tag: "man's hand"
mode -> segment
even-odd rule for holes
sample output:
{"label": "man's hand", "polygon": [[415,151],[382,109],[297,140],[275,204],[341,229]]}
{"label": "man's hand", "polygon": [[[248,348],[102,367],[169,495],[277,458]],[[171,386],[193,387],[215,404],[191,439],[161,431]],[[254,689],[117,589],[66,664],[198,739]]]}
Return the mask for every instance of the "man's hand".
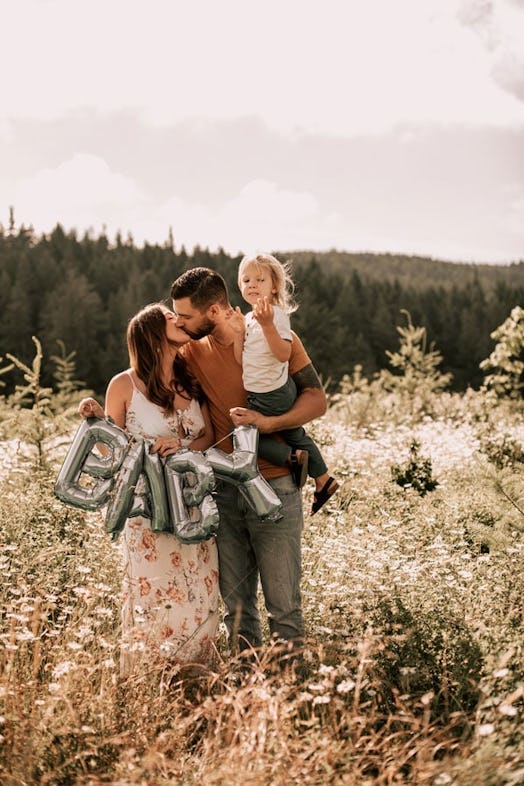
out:
{"label": "man's hand", "polygon": [[238,306],[234,309],[232,308],[228,309],[226,316],[228,324],[235,333],[235,334],[244,336],[245,330],[245,317]]}
{"label": "man's hand", "polygon": [[235,426],[250,425],[256,426],[261,433],[270,433],[271,430],[270,425],[271,418],[253,410],[242,407],[235,407],[230,409],[229,414],[232,421]]}

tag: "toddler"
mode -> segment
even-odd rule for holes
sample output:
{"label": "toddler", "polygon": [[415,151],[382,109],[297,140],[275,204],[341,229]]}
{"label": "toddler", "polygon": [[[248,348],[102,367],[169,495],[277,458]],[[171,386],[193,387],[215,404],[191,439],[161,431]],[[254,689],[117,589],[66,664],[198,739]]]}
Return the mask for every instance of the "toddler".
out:
{"label": "toddler", "polygon": [[[253,309],[244,316],[238,307],[231,319],[231,325],[235,332],[235,359],[242,365],[243,383],[248,394],[247,399],[249,407],[265,415],[279,415],[289,410],[296,399],[297,393],[294,381],[288,374],[288,362],[291,350],[291,338],[290,315],[296,308],[292,297],[294,286],[287,267],[269,253],[243,257],[238,270],[238,285],[244,299]],[[308,473],[315,481],[314,499],[311,514],[316,513],[339,487],[337,481],[329,475],[328,469],[316,444],[301,426],[280,432],[286,443],[281,443],[269,436],[261,434],[259,440],[259,455],[276,465],[290,464],[293,476],[298,487],[304,486]]]}

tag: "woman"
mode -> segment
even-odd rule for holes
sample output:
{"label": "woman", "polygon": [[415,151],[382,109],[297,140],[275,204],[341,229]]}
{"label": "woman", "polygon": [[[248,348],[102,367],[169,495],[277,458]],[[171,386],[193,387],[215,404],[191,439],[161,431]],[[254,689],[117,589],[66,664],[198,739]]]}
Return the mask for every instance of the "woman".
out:
{"label": "woman", "polygon": [[[152,532],[150,520],[140,517],[127,519],[122,535],[124,564],[121,667],[123,675],[128,675],[141,652],[146,653],[148,666],[155,657],[164,665],[163,656],[178,664],[209,664],[213,654],[218,618],[218,565],[216,544],[213,538],[198,544],[181,544],[173,534]],[[112,378],[106,391],[105,410],[92,398],[86,398],[79,404],[79,412],[83,417],[109,415],[117,425],[131,434],[153,441],[151,451],[166,457],[182,446],[203,451],[213,443],[213,429],[201,389],[187,370],[179,349],[190,338],[177,327],[175,315],[161,304],[152,304],[142,309],[129,321],[127,339],[130,367]]]}

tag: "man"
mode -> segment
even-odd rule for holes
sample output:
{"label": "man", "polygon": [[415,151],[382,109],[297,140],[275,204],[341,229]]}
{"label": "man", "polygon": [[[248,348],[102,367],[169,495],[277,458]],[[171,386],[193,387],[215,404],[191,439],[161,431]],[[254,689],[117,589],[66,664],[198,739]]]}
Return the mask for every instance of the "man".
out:
{"label": "man", "polygon": [[[219,483],[216,497],[220,518],[217,540],[219,553],[220,590],[226,607],[225,621],[232,643],[242,649],[261,646],[262,636],[257,597],[259,575],[261,581],[271,634],[278,639],[300,643],[304,633],[300,589],[301,567],[301,534],[303,523],[301,495],[286,467],[277,467],[260,460],[260,472],[269,482],[283,503],[283,518],[275,522],[260,522],[233,484]],[[227,452],[232,450],[230,436],[233,426],[253,424],[264,434],[296,427],[324,414],[326,410],[326,398],[320,381],[300,340],[293,334],[289,371],[296,384],[299,395],[291,410],[279,416],[265,416],[245,408],[246,393],[243,387],[241,367],[234,357],[234,332],[228,321],[233,313],[224,279],[215,271],[200,267],[186,271],[172,284],[171,293],[178,326],[194,339],[183,348],[189,368],[201,385],[207,398],[216,438],[220,448]]]}

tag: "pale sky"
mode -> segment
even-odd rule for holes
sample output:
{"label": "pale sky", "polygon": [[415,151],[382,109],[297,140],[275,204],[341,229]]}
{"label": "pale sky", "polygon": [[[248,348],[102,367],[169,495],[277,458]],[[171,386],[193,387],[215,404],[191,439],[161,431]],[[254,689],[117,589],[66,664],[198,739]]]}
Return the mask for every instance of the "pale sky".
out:
{"label": "pale sky", "polygon": [[17,221],[46,233],[59,222],[68,230],[131,234],[136,242],[165,243],[171,226],[177,248],[201,246],[229,251],[327,249],[418,254],[457,261],[500,262],[524,260],[524,0],[184,0],[0,0],[2,25],[0,123],[0,222],[6,227],[11,204]]}

